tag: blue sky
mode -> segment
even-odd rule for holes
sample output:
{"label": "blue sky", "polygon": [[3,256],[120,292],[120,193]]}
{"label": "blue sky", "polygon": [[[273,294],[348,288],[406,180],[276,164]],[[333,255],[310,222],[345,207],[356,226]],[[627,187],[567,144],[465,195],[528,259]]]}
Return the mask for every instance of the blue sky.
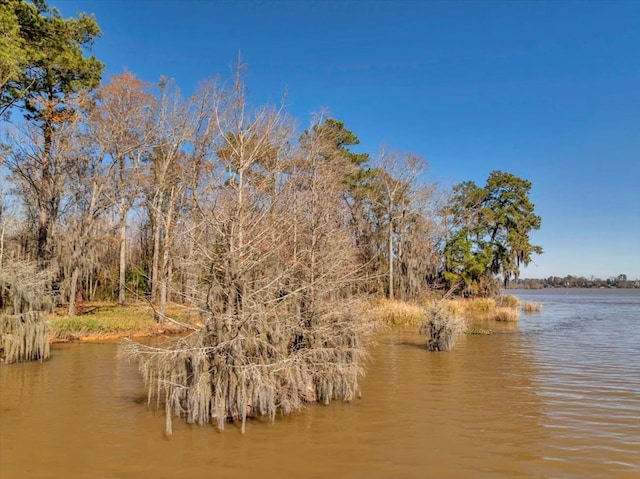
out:
{"label": "blue sky", "polygon": [[94,12],[103,32],[92,52],[106,64],[106,76],[128,69],[146,81],[157,81],[162,74],[174,78],[185,94],[190,94],[200,81],[219,75],[228,79],[239,51],[248,66],[247,83],[254,102],[279,102],[285,90],[290,113],[305,127],[312,113],[325,107],[362,139],[360,150],[375,154],[384,142],[395,150],[418,153],[430,162],[429,178],[447,186],[470,179],[482,185],[491,171],[500,168],[532,181],[531,197],[543,221],[541,230],[532,234],[532,241],[546,249],[523,273],[524,277],[564,276],[570,274],[605,278],[623,273],[640,279],[640,1],[414,1],[306,1],[50,0],[67,17],[81,11]]}

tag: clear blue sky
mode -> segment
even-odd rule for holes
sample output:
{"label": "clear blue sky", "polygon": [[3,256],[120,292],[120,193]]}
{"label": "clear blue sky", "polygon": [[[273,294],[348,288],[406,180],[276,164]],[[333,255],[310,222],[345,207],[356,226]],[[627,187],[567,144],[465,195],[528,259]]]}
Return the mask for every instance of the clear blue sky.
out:
{"label": "clear blue sky", "polygon": [[311,113],[326,107],[361,138],[361,150],[375,154],[383,142],[398,150],[420,154],[430,162],[430,176],[446,186],[470,179],[482,185],[491,170],[503,169],[533,182],[531,197],[543,219],[542,229],[531,237],[546,250],[523,272],[525,277],[577,275],[607,277],[623,273],[632,278],[640,278],[640,1],[381,1],[306,1],[70,0],[49,0],[67,17],[81,11],[94,12],[104,33],[92,52],[106,64],[106,76],[128,69],[146,81],[155,81],[162,75],[173,77],[186,95],[191,93],[199,81],[218,75],[228,78],[239,51],[249,67],[247,82],[254,101],[279,101],[285,89],[291,113],[305,126]]}

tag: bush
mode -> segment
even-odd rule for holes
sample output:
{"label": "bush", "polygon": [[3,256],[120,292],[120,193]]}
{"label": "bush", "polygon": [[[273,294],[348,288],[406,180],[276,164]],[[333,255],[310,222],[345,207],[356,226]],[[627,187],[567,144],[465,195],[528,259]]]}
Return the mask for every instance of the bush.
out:
{"label": "bush", "polygon": [[447,351],[451,350],[455,343],[458,334],[464,330],[464,321],[458,316],[452,313],[446,308],[439,304],[430,307],[426,309],[427,320],[422,323],[420,327],[420,333],[427,336],[426,343],[427,349],[431,351]]}

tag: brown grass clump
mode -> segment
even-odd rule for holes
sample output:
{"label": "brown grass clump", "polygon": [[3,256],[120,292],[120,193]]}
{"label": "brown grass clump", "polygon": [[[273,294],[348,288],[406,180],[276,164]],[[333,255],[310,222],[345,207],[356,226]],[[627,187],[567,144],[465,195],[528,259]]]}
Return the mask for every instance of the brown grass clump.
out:
{"label": "brown grass clump", "polygon": [[503,322],[518,321],[518,309],[511,307],[497,307],[493,314],[492,318],[497,321],[505,321]]}
{"label": "brown grass clump", "polygon": [[410,303],[397,300],[381,299],[368,313],[372,321],[379,324],[384,324],[390,326],[419,326],[425,320],[426,316],[424,307],[414,303]]}
{"label": "brown grass clump", "polygon": [[520,304],[519,300],[516,296],[510,295],[505,295],[503,296],[499,296],[496,302],[497,306],[503,307],[514,308],[519,308]]}
{"label": "brown grass clump", "polygon": [[474,298],[472,299],[458,299],[446,300],[443,304],[443,306],[447,311],[456,316],[463,317],[468,320],[477,320],[488,319],[496,308],[496,303],[494,299],[490,298]]}
{"label": "brown grass clump", "polygon": [[465,302],[465,311],[467,315],[475,315],[480,316],[484,314],[488,314],[496,308],[496,301],[492,298],[475,298],[473,299],[461,300]]}
{"label": "brown grass clump", "polygon": [[539,312],[542,310],[542,306],[540,303],[530,302],[524,302],[522,305],[522,311],[526,313],[534,313]]}
{"label": "brown grass clump", "polygon": [[486,320],[507,321],[518,321],[519,299],[513,296],[503,296],[496,300],[492,298],[483,298],[461,299],[448,300],[444,302],[443,308],[452,314],[463,318],[468,321],[482,321]]}

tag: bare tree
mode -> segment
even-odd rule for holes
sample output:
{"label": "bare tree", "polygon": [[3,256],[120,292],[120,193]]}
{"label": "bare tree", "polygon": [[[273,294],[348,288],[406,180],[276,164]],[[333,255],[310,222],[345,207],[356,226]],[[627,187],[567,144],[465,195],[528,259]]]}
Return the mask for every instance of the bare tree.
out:
{"label": "bare tree", "polygon": [[96,95],[97,105],[89,119],[91,129],[94,141],[114,170],[112,180],[114,184],[111,190],[113,195],[112,200],[118,214],[119,244],[118,289],[118,304],[125,304],[125,281],[127,250],[127,215],[134,205],[139,188],[139,174],[141,161],[148,153],[154,133],[151,115],[155,106],[155,99],[149,91],[149,86],[128,71],[120,75],[112,77],[109,83],[100,87]]}
{"label": "bare tree", "polygon": [[129,342],[127,353],[138,358],[151,396],[164,398],[169,433],[173,413],[200,424],[215,422],[221,429],[229,417],[243,424],[250,413],[274,418],[277,410],[287,414],[300,408],[305,401],[354,398],[364,357],[363,336],[365,330],[345,287],[356,279],[357,270],[343,212],[335,206],[340,201],[341,171],[318,154],[323,143],[320,137],[298,148],[293,145],[293,125],[280,110],[270,107],[248,108],[244,86],[239,74],[230,90],[221,89],[209,94],[211,118],[206,122],[212,130],[207,167],[200,170],[201,177],[193,197],[191,229],[181,233],[199,237],[194,253],[200,313],[204,326],[172,347],[157,349]]}
{"label": "bare tree", "polygon": [[178,88],[164,78],[160,82],[160,96],[153,112],[154,130],[152,151],[145,163],[143,191],[145,202],[152,228],[151,295],[152,303],[160,299],[159,321],[163,320],[166,314],[167,295],[171,276],[171,261],[175,214],[179,209],[186,185],[182,177],[185,170],[185,163],[187,156],[185,149],[194,136],[197,126],[197,119],[192,110],[189,102],[183,99]]}
{"label": "bare tree", "polygon": [[[426,165],[425,160],[418,156],[410,154],[394,154],[383,148],[378,161],[379,165],[376,171],[375,181],[378,186],[379,195],[378,204],[382,209],[386,223],[387,261],[388,267],[387,294],[390,299],[394,299],[394,285],[396,281],[396,274],[394,266],[397,262],[398,256],[402,254],[397,247],[402,244],[398,237],[415,204],[419,177]],[[424,190],[419,193],[424,194]]]}

